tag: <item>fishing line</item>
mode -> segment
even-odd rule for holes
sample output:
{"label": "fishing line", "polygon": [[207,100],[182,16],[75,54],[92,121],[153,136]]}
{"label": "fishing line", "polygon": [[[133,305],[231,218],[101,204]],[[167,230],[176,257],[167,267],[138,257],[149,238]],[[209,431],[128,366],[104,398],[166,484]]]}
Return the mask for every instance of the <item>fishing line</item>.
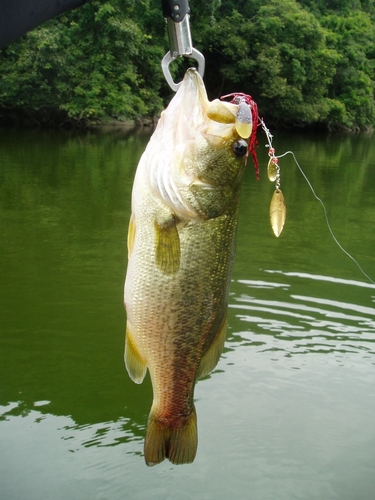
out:
{"label": "fishing line", "polygon": [[299,163],[293,151],[288,151],[280,155],[275,158],[281,158],[289,154],[291,154],[297,166],[307,183],[314,197],[318,200],[321,205],[323,209],[327,226],[333,239],[338,246],[342,251],[348,257],[353,261],[364,276],[373,284],[375,283],[370,277],[362,268],[358,262],[350,253],[345,250],[336,237],[334,233],[330,224],[325,206],[322,200],[318,196],[315,191],[312,185]]}
{"label": "fishing line", "polygon": [[[268,176],[271,180],[276,180],[276,191],[280,189],[280,168],[278,164],[279,159],[289,154],[291,154],[299,170],[310,188],[312,193],[322,206],[327,226],[335,243],[345,255],[351,259],[365,277],[375,286],[375,282],[370,277],[362,268],[357,260],[348,252],[345,249],[338,240],[335,235],[330,224],[326,208],[323,202],[316,193],[312,185],[307,176],[298,162],[295,154],[291,151],[287,151],[287,152],[277,156],[275,154],[275,150],[272,145],[273,136],[267,127],[262,118],[259,118],[259,122],[267,138],[268,142],[265,147],[268,147],[268,155],[270,159],[267,170]],[[275,173],[274,178],[270,176],[270,166],[271,168],[271,176],[273,170]]]}

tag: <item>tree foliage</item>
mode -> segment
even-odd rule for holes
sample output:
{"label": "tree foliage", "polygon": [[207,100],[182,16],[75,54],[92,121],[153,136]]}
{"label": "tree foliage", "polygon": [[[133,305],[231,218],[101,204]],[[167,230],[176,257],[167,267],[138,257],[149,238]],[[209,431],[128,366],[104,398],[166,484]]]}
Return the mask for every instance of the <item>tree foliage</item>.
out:
{"label": "tree foliage", "polygon": [[263,114],[270,117],[277,123],[301,125],[321,122],[327,120],[331,109],[338,104],[328,96],[327,88],[332,80],[339,55],[335,49],[327,47],[325,31],[313,15],[300,7],[294,0],[271,0],[260,5],[254,15],[246,18],[236,10],[212,25],[205,33],[209,53],[208,62],[214,66],[210,75],[216,82],[220,82],[220,86],[226,94],[235,85],[237,89],[252,94],[257,101]]}
{"label": "tree foliage", "polygon": [[[258,103],[261,115],[274,124],[293,126],[321,126],[333,128],[365,128],[375,126],[374,83],[375,55],[375,8],[373,0],[209,0],[205,1],[191,0],[191,26],[194,44],[206,57],[206,84],[210,98],[236,91],[250,93]],[[26,35],[2,51],[0,55],[0,109],[23,109],[43,120],[60,123],[65,120],[81,123],[109,118],[134,119],[157,114],[171,95],[160,70],[160,62],[168,47],[160,0],[93,0],[81,8],[52,20]],[[172,66],[173,71],[182,65],[180,60]]]}
{"label": "tree foliage", "polygon": [[59,116],[80,122],[101,119],[108,116],[115,117],[135,118],[156,113],[162,106],[159,90],[162,82],[162,76],[159,70],[159,61],[164,53],[159,43],[153,44],[152,34],[145,32],[140,24],[134,20],[135,7],[133,1],[113,0],[104,2],[93,0],[81,8],[50,21],[9,46],[3,53],[0,64],[0,70],[3,76],[0,88],[0,104],[5,107],[26,108],[30,110],[45,110],[48,118],[54,111],[59,110]]}

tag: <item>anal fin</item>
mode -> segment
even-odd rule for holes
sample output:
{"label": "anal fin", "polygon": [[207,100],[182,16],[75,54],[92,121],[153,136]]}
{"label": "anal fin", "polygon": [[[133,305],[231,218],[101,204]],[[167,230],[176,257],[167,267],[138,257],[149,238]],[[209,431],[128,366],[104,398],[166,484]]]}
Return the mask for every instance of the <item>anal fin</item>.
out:
{"label": "anal fin", "polygon": [[222,353],[225,341],[226,335],[227,319],[226,314],[220,324],[218,331],[213,340],[211,344],[201,359],[197,375],[197,380],[207,375],[214,369],[218,362]]}
{"label": "anal fin", "polygon": [[126,368],[131,379],[136,383],[140,384],[143,380],[146,374],[147,369],[147,365],[143,359],[140,355],[136,346],[132,335],[129,327],[129,323],[127,322],[126,334],[125,347],[125,352],[124,357]]}

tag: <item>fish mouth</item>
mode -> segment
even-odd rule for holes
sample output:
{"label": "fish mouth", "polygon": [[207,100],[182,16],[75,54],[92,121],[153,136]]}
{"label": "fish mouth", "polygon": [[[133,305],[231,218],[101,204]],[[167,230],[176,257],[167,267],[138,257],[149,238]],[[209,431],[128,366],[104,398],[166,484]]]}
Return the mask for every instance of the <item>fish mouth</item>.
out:
{"label": "fish mouth", "polygon": [[192,104],[197,99],[201,106],[203,104],[208,104],[208,100],[206,90],[202,78],[196,68],[189,68],[186,72],[184,76],[183,81],[180,86],[177,92],[176,97],[183,93],[182,99],[188,101]]}
{"label": "fish mouth", "polygon": [[202,79],[196,68],[190,68],[186,72],[183,80],[171,104],[176,104],[175,115],[171,109],[168,110],[174,114],[175,120],[177,143],[180,140],[188,140],[196,137],[197,132],[201,133],[211,144],[218,147],[222,146],[233,137],[238,106],[227,102],[216,99],[212,102],[208,100],[207,93]]}
{"label": "fish mouth", "polygon": [[[175,140],[175,144],[195,139],[198,132],[202,132],[206,126],[207,116],[207,110],[209,103],[205,87],[202,79],[198,72],[195,68],[189,68],[186,72],[177,92],[173,99],[170,103],[166,111],[168,115],[168,121],[174,130]],[[164,124],[168,127],[168,123]]]}
{"label": "fish mouth", "polygon": [[215,191],[217,188],[212,181],[207,181],[201,171],[205,165],[211,161],[217,150],[231,147],[234,138],[239,137],[235,130],[235,122],[238,106],[218,99],[209,102],[203,80],[196,69],[190,68],[186,72],[177,92],[167,107],[162,113],[158,125],[146,150],[142,164],[146,170],[150,167],[149,176],[151,188],[181,219],[191,220],[200,216],[189,200],[192,196],[189,190],[191,186],[203,192]]}

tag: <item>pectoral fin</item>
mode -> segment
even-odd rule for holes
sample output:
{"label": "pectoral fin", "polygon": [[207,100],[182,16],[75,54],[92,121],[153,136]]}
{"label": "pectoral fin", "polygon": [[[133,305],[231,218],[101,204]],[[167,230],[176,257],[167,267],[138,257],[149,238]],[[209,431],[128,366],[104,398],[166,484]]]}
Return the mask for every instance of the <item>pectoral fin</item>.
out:
{"label": "pectoral fin", "polygon": [[127,322],[126,334],[125,349],[125,353],[124,357],[127,370],[130,377],[134,382],[140,384],[143,380],[146,374],[147,367],[145,362],[139,353],[130,330],[129,323]]}
{"label": "pectoral fin", "polygon": [[220,325],[220,327],[217,333],[208,349],[201,359],[197,375],[197,379],[201,378],[207,375],[214,369],[217,364],[222,353],[225,341],[226,335],[227,317],[225,315]]}
{"label": "pectoral fin", "polygon": [[180,264],[180,241],[175,218],[172,214],[169,217],[162,220],[155,221],[155,257],[157,266],[166,274],[172,275],[178,272]]}

